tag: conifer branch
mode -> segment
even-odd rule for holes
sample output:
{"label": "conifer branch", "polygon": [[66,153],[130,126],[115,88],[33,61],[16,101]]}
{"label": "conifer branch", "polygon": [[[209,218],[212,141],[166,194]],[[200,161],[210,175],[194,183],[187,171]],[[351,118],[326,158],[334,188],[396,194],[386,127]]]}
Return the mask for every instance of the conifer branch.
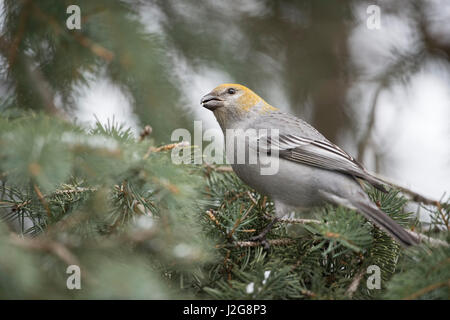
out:
{"label": "conifer branch", "polygon": [[346,292],[346,295],[350,297],[351,298],[358,288],[360,283],[363,278],[365,273],[366,273],[366,269],[363,268],[358,272],[351,283]]}
{"label": "conifer branch", "polygon": [[231,231],[229,232],[228,237],[228,238],[232,238],[232,236],[242,221],[244,221],[247,216],[252,209],[254,208],[255,204],[251,204],[251,205],[245,212],[242,216],[237,219]]}
{"label": "conifer branch", "polygon": [[439,288],[446,286],[450,288],[450,280],[446,281],[440,282],[438,282],[430,285],[420,290],[415,292],[404,298],[404,300],[414,300],[427,293]]}
{"label": "conifer branch", "polygon": [[189,145],[187,142],[183,141],[184,142],[174,143],[157,147],[150,146],[147,151],[143,158],[143,159],[147,159],[150,155],[153,152],[157,153],[155,152],[169,151],[175,148],[180,147],[188,147]]}
{"label": "conifer branch", "polygon": [[427,235],[410,230],[406,229],[405,229],[407,232],[420,242],[426,242],[433,246],[443,246],[448,247],[449,245],[447,242],[439,239],[432,238]]}
{"label": "conifer branch", "polygon": [[[262,241],[235,241],[234,243],[228,244],[216,245],[216,248],[223,248],[242,247],[254,247],[263,246],[266,244]],[[266,240],[266,241],[269,245],[270,246],[286,246],[298,243],[295,239],[287,238],[282,238],[280,239],[276,239]]]}
{"label": "conifer branch", "polygon": [[278,220],[278,222],[290,224],[310,224],[308,223],[316,224],[320,224],[321,222],[321,221],[313,219],[309,219],[291,218],[282,218]]}
{"label": "conifer branch", "polygon": [[376,112],[378,104],[378,99],[381,92],[383,88],[383,85],[379,85],[376,89],[376,90],[372,99],[371,107],[370,108],[369,121],[366,127],[366,131],[364,132],[362,137],[359,143],[358,144],[358,160],[362,162],[364,158],[365,153],[369,144],[372,132],[375,125],[375,120]]}
{"label": "conifer branch", "polygon": [[48,204],[40,190],[36,184],[34,182],[33,187],[42,205],[45,209],[47,213],[48,218],[52,218],[52,215]]}
{"label": "conifer branch", "polygon": [[152,133],[152,127],[150,125],[146,125],[142,131],[141,132],[139,136],[139,142],[143,141],[144,139]]}
{"label": "conifer branch", "polygon": [[78,43],[91,51],[95,55],[103,59],[108,62],[111,62],[115,56],[113,52],[98,44],[93,41],[81,33],[76,31],[72,32],[68,32],[63,28],[61,28],[57,20],[53,17],[49,15],[44,12],[36,5],[32,2],[33,9],[37,17],[41,19],[43,23],[47,23],[51,25],[55,30],[57,34],[65,33],[71,35]]}
{"label": "conifer branch", "polygon": [[14,245],[27,249],[47,251],[55,255],[61,260],[68,265],[80,265],[78,258],[65,246],[59,242],[52,241],[48,239],[36,238],[30,239],[32,238],[20,237],[16,233],[11,233],[9,237],[10,242]]}

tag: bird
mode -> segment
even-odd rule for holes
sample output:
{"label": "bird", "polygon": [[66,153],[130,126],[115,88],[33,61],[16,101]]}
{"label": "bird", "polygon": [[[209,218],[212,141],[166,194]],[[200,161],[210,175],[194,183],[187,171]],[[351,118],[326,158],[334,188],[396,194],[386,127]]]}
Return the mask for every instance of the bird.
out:
{"label": "bird", "polygon": [[[311,125],[299,118],[283,112],[269,104],[249,88],[239,84],[226,83],[218,86],[202,97],[200,102],[203,107],[212,111],[225,136],[226,154],[236,175],[248,185],[262,194],[269,196],[275,204],[275,217],[259,235],[251,239],[265,241],[265,236],[277,221],[285,215],[285,209],[293,207],[306,209],[330,203],[346,207],[357,211],[374,224],[386,232],[400,244],[405,247],[417,244],[417,240],[371,201],[359,181],[365,181],[381,191],[386,192],[383,182],[366,170],[363,165],[338,146],[330,141]],[[275,174],[262,174],[262,164],[259,158],[257,162],[250,162],[248,155],[243,162],[236,161],[238,150],[234,139],[227,138],[227,133],[237,130],[253,130],[261,133],[254,137],[261,144],[254,148],[259,156],[266,152],[268,158],[277,161],[278,167]],[[247,140],[245,148],[252,148]]]}

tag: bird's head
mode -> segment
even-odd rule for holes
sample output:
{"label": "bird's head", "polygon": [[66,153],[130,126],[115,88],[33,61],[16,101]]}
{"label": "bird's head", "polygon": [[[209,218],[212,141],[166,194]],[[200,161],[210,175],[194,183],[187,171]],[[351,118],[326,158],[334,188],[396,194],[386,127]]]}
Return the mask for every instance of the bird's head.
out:
{"label": "bird's head", "polygon": [[254,92],[243,85],[226,83],[218,86],[209,93],[202,97],[201,102],[202,106],[214,112],[215,116],[222,128],[228,128],[229,126],[230,120],[238,121],[243,120],[253,113],[265,113],[277,110],[277,108],[275,108],[270,105]]}

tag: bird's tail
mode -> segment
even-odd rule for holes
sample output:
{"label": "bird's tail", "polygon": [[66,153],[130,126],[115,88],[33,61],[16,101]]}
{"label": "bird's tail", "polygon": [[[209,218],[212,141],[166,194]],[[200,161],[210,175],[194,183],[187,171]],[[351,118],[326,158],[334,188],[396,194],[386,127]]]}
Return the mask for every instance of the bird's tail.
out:
{"label": "bird's tail", "polygon": [[418,244],[418,241],[409,233],[404,229],[385,213],[381,210],[371,203],[367,203],[359,201],[356,201],[351,203],[369,220],[388,233],[402,245],[406,247],[409,246]]}

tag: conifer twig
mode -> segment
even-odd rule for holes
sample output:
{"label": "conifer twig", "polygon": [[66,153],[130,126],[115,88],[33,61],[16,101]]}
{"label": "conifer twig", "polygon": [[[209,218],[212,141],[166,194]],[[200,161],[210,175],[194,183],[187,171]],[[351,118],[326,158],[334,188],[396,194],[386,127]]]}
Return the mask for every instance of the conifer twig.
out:
{"label": "conifer twig", "polygon": [[156,147],[150,146],[143,158],[143,159],[147,159],[150,155],[152,152],[156,152],[167,151],[171,150],[177,147],[185,147],[189,146],[189,143],[182,141],[182,142],[165,145],[158,147]]}
{"label": "conifer twig", "polygon": [[358,144],[358,160],[362,162],[367,148],[369,144],[371,136],[375,123],[375,119],[378,103],[378,99],[381,92],[384,86],[383,85],[379,85],[376,90],[373,97],[369,116],[369,121],[366,127],[366,130],[363,135],[359,143]]}
{"label": "conifer twig", "polygon": [[95,55],[103,59],[108,62],[112,61],[115,56],[113,52],[98,44],[93,41],[81,33],[76,31],[72,32],[67,32],[65,29],[61,28],[58,22],[54,17],[49,15],[42,11],[39,7],[32,3],[33,8],[38,17],[46,23],[48,23],[55,29],[56,33],[66,33],[74,37],[74,39],[78,42],[83,46],[87,48]]}
{"label": "conifer twig", "polygon": [[[51,240],[50,238],[34,238],[20,237],[17,233],[11,232],[9,236],[9,242],[14,245],[25,249],[32,250],[37,250],[41,251],[48,252],[52,254],[61,260],[61,261],[69,266],[71,265],[75,265],[81,268],[82,267],[80,262],[76,255],[73,254],[63,243]],[[89,283],[96,284],[96,281],[87,270],[83,270],[83,275],[84,279]]]}
{"label": "conifer twig", "polygon": [[214,170],[218,172],[233,172],[233,171],[232,167],[228,166],[217,166],[219,167],[215,167]]}
{"label": "conifer twig", "polygon": [[[228,244],[216,245],[216,248],[221,248],[240,247],[251,247],[264,246],[264,243],[260,241],[237,241],[230,244]],[[295,239],[287,238],[279,238],[281,239],[276,239],[266,240],[266,241],[269,245],[270,246],[284,246],[293,244],[297,243]]]}
{"label": "conifer twig", "polygon": [[[293,218],[279,218],[277,222],[289,224],[306,224],[311,223],[318,224],[323,223],[320,221],[315,219],[311,219]],[[274,218],[274,217],[266,213],[265,212],[264,217],[268,220],[273,220]]]}
{"label": "conifer twig", "polygon": [[[426,242],[434,246],[447,246],[450,245],[446,242],[442,240],[433,238],[421,233],[416,232],[411,230],[405,229],[405,230],[420,242]],[[279,222],[293,224],[306,224],[308,223],[321,224],[322,222],[318,220],[310,219],[300,219],[294,218],[292,219],[288,218],[279,219],[278,223]],[[265,217],[269,219],[271,218]]]}
{"label": "conifer twig", "polygon": [[93,41],[79,32],[73,32],[73,37],[83,46],[89,49],[94,54],[108,62],[110,62],[114,59],[114,55],[115,56],[113,52],[98,44]]}
{"label": "conifer twig", "polygon": [[233,170],[231,166],[221,165],[223,166],[216,166],[209,164],[205,163],[204,166],[208,169],[218,172],[223,173],[233,172]]}
{"label": "conifer twig", "polygon": [[146,125],[140,134],[139,141],[140,142],[142,141],[148,136],[152,133],[152,127],[150,125]]}
{"label": "conifer twig", "polygon": [[429,292],[444,286],[446,286],[450,287],[450,281],[443,281],[441,282],[435,283],[428,286],[418,291],[411,294],[404,298],[404,300],[413,300]]}
{"label": "conifer twig", "polygon": [[301,289],[301,293],[307,296],[312,297],[313,297],[313,298],[317,296],[315,293],[309,290],[303,289]]}
{"label": "conifer twig", "polygon": [[365,269],[361,269],[360,272],[358,272],[351,283],[346,292],[346,295],[350,297],[351,298],[358,288],[361,281],[366,271]]}
{"label": "conifer twig", "polygon": [[44,197],[40,190],[36,184],[33,184],[33,187],[41,203],[45,209],[47,214],[48,218],[51,218],[52,216],[50,209],[47,202]]}
{"label": "conifer twig", "polygon": [[[57,190],[50,194],[45,195],[39,190],[41,196],[44,200],[52,196],[53,195],[67,195],[75,193],[93,192],[97,190],[97,188],[93,187],[76,187],[73,189],[65,189]],[[14,210],[19,210],[23,207],[31,203],[31,199],[24,201],[20,203],[15,203],[12,201],[0,201],[0,204],[8,204],[12,206]],[[42,204],[42,202],[41,198],[39,198],[41,202]]]}
{"label": "conifer twig", "polygon": [[449,245],[447,242],[439,239],[432,238],[427,235],[410,230],[406,229],[405,230],[417,240],[420,242],[428,242],[430,245],[435,246],[443,246],[448,247]]}
{"label": "conifer twig", "polygon": [[246,193],[254,205],[257,205],[257,202],[255,198],[254,198],[249,190],[248,189]]}
{"label": "conifer twig", "polygon": [[19,15],[19,24],[17,30],[17,31],[12,42],[10,46],[9,53],[7,56],[9,62],[10,68],[14,65],[17,55],[20,43],[22,41],[29,13],[29,7],[31,3],[30,0],[25,0],[22,9]]}
{"label": "conifer twig", "polygon": [[206,213],[208,216],[217,226],[222,228],[222,227],[216,218],[213,212],[213,210],[207,210]]}
{"label": "conifer twig", "polygon": [[[72,189],[67,189],[57,190],[52,194],[56,195],[66,195],[76,193],[93,192],[97,190],[97,188],[91,187],[76,187]],[[44,197],[49,197],[49,195],[44,195]]]}
{"label": "conifer twig", "polygon": [[71,253],[69,249],[61,243],[53,241],[46,239],[35,238],[31,239],[24,237],[19,237],[16,233],[11,233],[9,239],[12,244],[28,249],[34,249],[46,251],[50,252],[57,256],[62,261],[69,265],[80,265],[79,261],[75,255]]}
{"label": "conifer twig", "polygon": [[443,213],[441,204],[438,202],[436,205],[436,206],[441,217],[447,228],[447,230],[450,230],[449,222],[447,218],[446,218],[444,213]]}
{"label": "conifer twig", "polygon": [[309,219],[291,218],[281,218],[283,219],[279,219],[279,222],[290,224],[306,224],[310,223],[319,224],[321,223],[321,221],[313,219]]}
{"label": "conifer twig", "polygon": [[241,222],[241,221],[245,220],[245,219],[251,210],[254,208],[255,204],[253,202],[251,205],[242,216],[237,219],[232,229],[228,235],[229,238],[231,238],[237,228]]}

